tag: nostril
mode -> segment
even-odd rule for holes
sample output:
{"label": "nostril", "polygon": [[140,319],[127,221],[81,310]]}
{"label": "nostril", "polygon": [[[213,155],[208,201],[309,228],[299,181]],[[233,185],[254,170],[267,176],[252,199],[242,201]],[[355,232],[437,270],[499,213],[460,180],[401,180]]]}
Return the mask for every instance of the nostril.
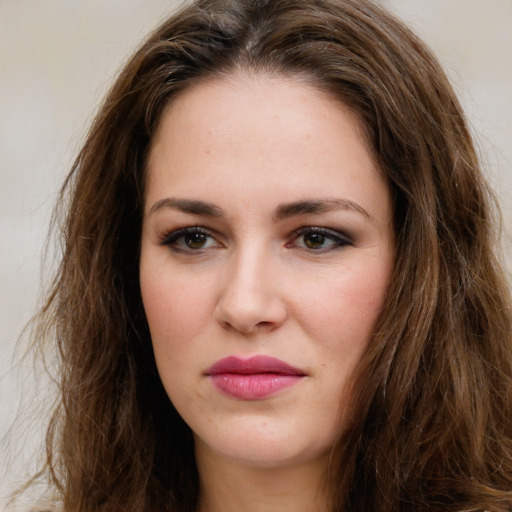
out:
{"label": "nostril", "polygon": [[266,321],[260,321],[262,322],[258,322],[255,327],[266,327],[272,325],[272,322]]}

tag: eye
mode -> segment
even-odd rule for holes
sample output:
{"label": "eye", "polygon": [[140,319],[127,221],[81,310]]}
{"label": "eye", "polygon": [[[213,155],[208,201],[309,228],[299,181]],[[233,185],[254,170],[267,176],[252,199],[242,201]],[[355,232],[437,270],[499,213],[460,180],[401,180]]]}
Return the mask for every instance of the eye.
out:
{"label": "eye", "polygon": [[158,242],[160,246],[167,246],[177,252],[199,252],[199,251],[222,246],[207,229],[197,226],[174,230],[164,234]]}
{"label": "eye", "polygon": [[296,231],[293,238],[286,246],[290,248],[296,247],[302,249],[320,252],[326,252],[340,248],[347,245],[352,245],[352,243],[348,237],[340,232],[331,229],[318,227],[305,227]]}

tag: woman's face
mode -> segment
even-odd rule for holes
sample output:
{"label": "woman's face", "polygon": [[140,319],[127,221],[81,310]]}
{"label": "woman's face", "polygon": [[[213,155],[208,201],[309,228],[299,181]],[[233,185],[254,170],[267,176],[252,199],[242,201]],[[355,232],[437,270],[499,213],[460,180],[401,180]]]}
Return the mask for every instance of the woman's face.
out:
{"label": "woman's face", "polygon": [[389,189],[369,154],[356,118],[347,108],[316,89],[285,78],[237,77],[193,86],[174,99],[164,114],[150,152],[140,266],[141,289],[160,377],[173,404],[194,432],[197,457],[218,457],[252,465],[272,467],[323,460],[340,432],[340,415],[348,401],[344,387],[367,346],[386,293],[393,263],[392,210]]}

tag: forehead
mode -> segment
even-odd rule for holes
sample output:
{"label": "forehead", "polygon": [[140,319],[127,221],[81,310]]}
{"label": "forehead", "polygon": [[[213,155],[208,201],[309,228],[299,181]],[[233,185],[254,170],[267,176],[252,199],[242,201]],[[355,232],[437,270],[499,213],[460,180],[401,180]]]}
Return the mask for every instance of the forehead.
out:
{"label": "forehead", "polygon": [[367,146],[358,118],[349,108],[326,93],[312,86],[287,77],[234,76],[227,79],[220,79],[196,84],[182,92],[169,103],[153,140],[148,162],[147,196],[152,200],[165,193],[175,196],[175,191],[192,196],[201,195],[213,203],[222,191],[228,189],[242,197],[241,191],[235,188],[237,184],[253,191],[266,191],[267,196],[278,189],[282,195],[297,190],[297,184],[303,184],[302,195],[308,191],[310,196],[325,196],[332,188],[353,193],[355,201],[365,188],[372,193],[386,188]]}
{"label": "forehead", "polygon": [[[327,92],[300,77],[267,75],[247,72],[235,75],[222,76],[195,83],[176,94],[169,102],[163,113],[162,118],[152,140],[150,155],[154,154],[154,147],[159,144],[166,138],[168,144],[171,137],[178,139],[181,135],[187,137],[183,130],[193,128],[195,137],[200,137],[205,143],[209,137],[212,144],[217,134],[231,132],[242,135],[241,129],[251,137],[258,132],[277,142],[283,142],[302,139],[308,141],[320,133],[325,140],[325,123],[349,126],[350,136],[355,136],[365,145],[365,130],[357,115],[346,105]],[[334,111],[340,115],[332,115]],[[197,138],[196,143],[201,141]]]}

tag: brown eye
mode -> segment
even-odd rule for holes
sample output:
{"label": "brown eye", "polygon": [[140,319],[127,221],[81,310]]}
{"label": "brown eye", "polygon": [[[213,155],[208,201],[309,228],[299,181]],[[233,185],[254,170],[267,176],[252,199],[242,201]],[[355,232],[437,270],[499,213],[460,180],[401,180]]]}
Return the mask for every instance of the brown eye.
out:
{"label": "brown eye", "polygon": [[204,247],[207,243],[208,239],[207,235],[200,233],[192,233],[184,236],[184,242],[187,247],[191,249],[200,249]]}
{"label": "brown eye", "polygon": [[343,248],[345,246],[353,244],[349,238],[343,233],[329,228],[311,226],[302,228],[297,231],[291,241],[285,245],[290,248],[297,248],[314,252],[321,254]]}
{"label": "brown eye", "polygon": [[303,238],[305,246],[311,249],[318,249],[323,247],[321,246],[324,246],[326,240],[325,236],[319,233],[308,233],[310,234],[303,235]]}
{"label": "brown eye", "polygon": [[165,234],[159,239],[159,245],[168,247],[173,251],[177,252],[193,254],[194,252],[201,253],[202,250],[207,250],[216,248],[220,248],[222,244],[216,239],[210,231],[205,228],[197,226],[175,230]]}

